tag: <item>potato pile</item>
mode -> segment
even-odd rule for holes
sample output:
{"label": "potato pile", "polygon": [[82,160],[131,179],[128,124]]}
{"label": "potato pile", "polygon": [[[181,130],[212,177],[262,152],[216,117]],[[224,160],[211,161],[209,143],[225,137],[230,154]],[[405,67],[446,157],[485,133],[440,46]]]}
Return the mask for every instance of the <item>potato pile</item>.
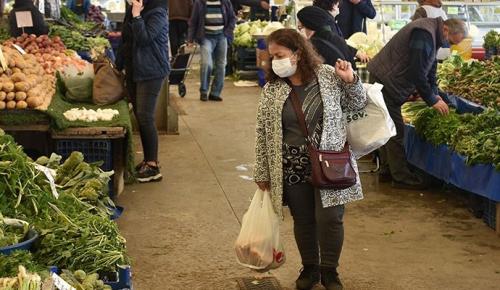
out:
{"label": "potato pile", "polygon": [[38,62],[35,56],[28,54],[22,55],[16,50],[4,46],[2,49],[8,66],[6,70],[0,67],[0,110],[7,109],[17,109],[38,108],[51,100],[55,92],[55,77],[52,75],[46,75],[43,68]]}
{"label": "potato pile", "polygon": [[57,71],[68,65],[74,65],[79,68],[83,67],[86,62],[73,54],[68,55],[66,52],[66,47],[58,36],[51,38],[47,35],[42,35],[40,36],[23,34],[23,35],[5,42],[5,46],[10,46],[11,44],[15,44],[21,47],[29,54],[33,54],[37,60],[43,67],[44,71],[48,74],[53,74]]}

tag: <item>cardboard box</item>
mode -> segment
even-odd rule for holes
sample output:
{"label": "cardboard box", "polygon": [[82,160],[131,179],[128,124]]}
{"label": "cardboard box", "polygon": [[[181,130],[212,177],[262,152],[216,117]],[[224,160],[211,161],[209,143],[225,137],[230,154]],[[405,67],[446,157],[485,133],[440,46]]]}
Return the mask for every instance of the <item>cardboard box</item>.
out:
{"label": "cardboard box", "polygon": [[266,69],[270,64],[270,57],[269,53],[267,49],[258,49],[257,47],[256,52],[256,64],[258,68],[262,69]]}

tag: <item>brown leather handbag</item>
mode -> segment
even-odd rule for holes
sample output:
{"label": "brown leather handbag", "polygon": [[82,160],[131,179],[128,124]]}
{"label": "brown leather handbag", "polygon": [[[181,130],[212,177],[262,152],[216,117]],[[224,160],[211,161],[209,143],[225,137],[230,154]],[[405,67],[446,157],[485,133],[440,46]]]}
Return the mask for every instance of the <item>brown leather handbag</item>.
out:
{"label": "brown leather handbag", "polygon": [[348,188],[356,184],[356,173],[351,163],[351,156],[348,143],[346,142],[343,149],[339,152],[336,151],[320,150],[312,143],[307,127],[303,110],[300,101],[293,88],[292,87],[291,96],[293,107],[303,134],[306,139],[309,153],[312,170],[311,179],[311,184],[315,187],[321,189],[330,189],[339,190]]}

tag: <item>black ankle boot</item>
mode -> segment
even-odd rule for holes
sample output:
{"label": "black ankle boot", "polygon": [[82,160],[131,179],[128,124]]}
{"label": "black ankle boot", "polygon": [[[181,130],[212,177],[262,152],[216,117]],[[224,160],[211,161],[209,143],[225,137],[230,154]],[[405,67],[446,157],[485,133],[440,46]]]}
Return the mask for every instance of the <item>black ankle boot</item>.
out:
{"label": "black ankle boot", "polygon": [[327,290],[342,290],[343,286],[338,276],[338,274],[335,268],[322,267],[321,270],[321,283],[326,289]]}
{"label": "black ankle boot", "polygon": [[320,271],[319,266],[315,265],[304,265],[304,266],[297,280],[296,281],[296,285],[297,289],[302,290],[308,290],[312,289],[314,285],[318,283],[320,280]]}

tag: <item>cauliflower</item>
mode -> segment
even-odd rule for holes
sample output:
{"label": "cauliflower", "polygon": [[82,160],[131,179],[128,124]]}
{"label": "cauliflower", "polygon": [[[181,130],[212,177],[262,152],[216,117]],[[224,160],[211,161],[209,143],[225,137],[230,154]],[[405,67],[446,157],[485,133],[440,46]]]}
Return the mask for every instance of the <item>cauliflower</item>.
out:
{"label": "cauliflower", "polygon": [[76,108],[72,108],[63,114],[66,119],[70,121],[82,121],[87,122],[106,121],[110,121],[116,116],[114,115],[119,115],[119,111],[112,109],[97,109],[97,111],[92,109],[80,108],[82,109]]}

